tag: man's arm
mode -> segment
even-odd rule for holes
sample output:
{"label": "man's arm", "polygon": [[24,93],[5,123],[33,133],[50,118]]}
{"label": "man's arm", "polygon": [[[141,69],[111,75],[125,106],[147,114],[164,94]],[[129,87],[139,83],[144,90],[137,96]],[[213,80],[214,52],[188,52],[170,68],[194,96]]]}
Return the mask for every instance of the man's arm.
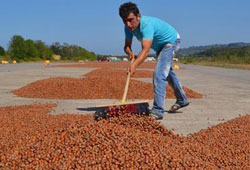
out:
{"label": "man's arm", "polygon": [[130,60],[133,60],[131,59],[135,57],[135,56],[131,48],[132,43],[132,39],[126,39],[125,41],[124,52],[129,56]]}
{"label": "man's arm", "polygon": [[145,39],[143,40],[142,41],[142,49],[139,53],[136,59],[133,63],[131,63],[129,70],[131,74],[132,75],[137,67],[142,63],[144,62],[144,61],[147,57],[150,51],[150,50],[152,43],[152,39]]}

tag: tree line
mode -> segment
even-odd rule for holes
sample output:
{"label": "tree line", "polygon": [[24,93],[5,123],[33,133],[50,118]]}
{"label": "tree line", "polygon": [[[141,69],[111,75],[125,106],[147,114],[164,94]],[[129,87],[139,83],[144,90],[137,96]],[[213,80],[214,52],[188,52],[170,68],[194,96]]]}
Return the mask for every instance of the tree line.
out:
{"label": "tree line", "polygon": [[246,47],[235,48],[221,47],[213,48],[200,52],[192,54],[187,55],[183,55],[179,54],[178,56],[181,60],[182,61],[186,63],[191,63],[201,61],[220,62],[228,63],[233,64],[250,64],[250,46],[244,46]]}
{"label": "tree line", "polygon": [[202,52],[209,49],[214,48],[239,48],[247,46],[250,46],[250,43],[238,42],[234,43],[224,44],[216,44],[201,46],[193,46],[186,48],[181,48],[177,53],[179,54],[186,55]]}
{"label": "tree line", "polygon": [[40,40],[33,40],[29,39],[25,40],[22,36],[18,35],[14,35],[11,39],[9,43],[7,51],[5,51],[3,47],[0,46],[0,54],[1,58],[4,58],[8,60],[16,60],[17,62],[28,61],[54,60],[53,55],[59,55],[61,56],[61,60],[71,60],[75,61],[82,60],[96,60],[97,57],[94,52],[91,52],[77,45],[70,45],[66,43],[61,44],[58,42],[56,42],[49,46]]}

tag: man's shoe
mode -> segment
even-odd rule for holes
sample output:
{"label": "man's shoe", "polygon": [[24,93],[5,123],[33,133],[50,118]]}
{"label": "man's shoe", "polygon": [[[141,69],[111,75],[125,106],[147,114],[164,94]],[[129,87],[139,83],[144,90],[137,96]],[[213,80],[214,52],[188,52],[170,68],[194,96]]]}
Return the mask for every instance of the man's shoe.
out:
{"label": "man's shoe", "polygon": [[163,118],[163,116],[159,114],[152,111],[150,111],[152,112],[148,115],[154,117],[156,121],[157,120],[162,120]]}
{"label": "man's shoe", "polygon": [[169,113],[174,113],[181,108],[185,107],[189,105],[189,103],[182,105],[181,105],[177,103],[176,103],[172,106],[171,107],[169,110]]}

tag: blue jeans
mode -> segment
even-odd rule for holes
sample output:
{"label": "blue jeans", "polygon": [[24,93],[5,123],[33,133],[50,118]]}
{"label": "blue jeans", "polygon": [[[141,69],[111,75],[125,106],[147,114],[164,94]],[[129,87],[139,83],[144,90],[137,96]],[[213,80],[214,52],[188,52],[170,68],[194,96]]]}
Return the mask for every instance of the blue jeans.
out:
{"label": "blue jeans", "polygon": [[153,82],[154,86],[154,101],[152,111],[162,116],[164,115],[164,105],[166,93],[166,84],[168,81],[169,85],[173,88],[177,101],[175,102],[181,105],[184,105],[188,103],[188,100],[184,91],[177,77],[173,71],[172,68],[173,61],[173,57],[175,53],[179,48],[180,43],[180,39],[177,39],[175,43],[173,44],[166,44],[159,53],[157,53],[158,58],[156,66],[154,72]]}

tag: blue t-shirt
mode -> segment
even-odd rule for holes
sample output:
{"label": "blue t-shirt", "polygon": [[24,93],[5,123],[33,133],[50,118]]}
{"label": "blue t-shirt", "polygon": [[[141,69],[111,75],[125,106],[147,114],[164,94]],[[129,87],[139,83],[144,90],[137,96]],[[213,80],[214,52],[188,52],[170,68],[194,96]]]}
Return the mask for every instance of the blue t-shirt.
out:
{"label": "blue t-shirt", "polygon": [[155,50],[156,51],[160,51],[165,44],[170,43],[174,43],[177,39],[177,32],[172,26],[167,23],[166,22],[154,17],[142,16],[141,17],[140,24],[138,28],[131,32],[125,25],[125,33],[126,39],[132,39],[134,35],[139,41],[142,41],[144,39],[152,39],[152,43],[151,48]]}

